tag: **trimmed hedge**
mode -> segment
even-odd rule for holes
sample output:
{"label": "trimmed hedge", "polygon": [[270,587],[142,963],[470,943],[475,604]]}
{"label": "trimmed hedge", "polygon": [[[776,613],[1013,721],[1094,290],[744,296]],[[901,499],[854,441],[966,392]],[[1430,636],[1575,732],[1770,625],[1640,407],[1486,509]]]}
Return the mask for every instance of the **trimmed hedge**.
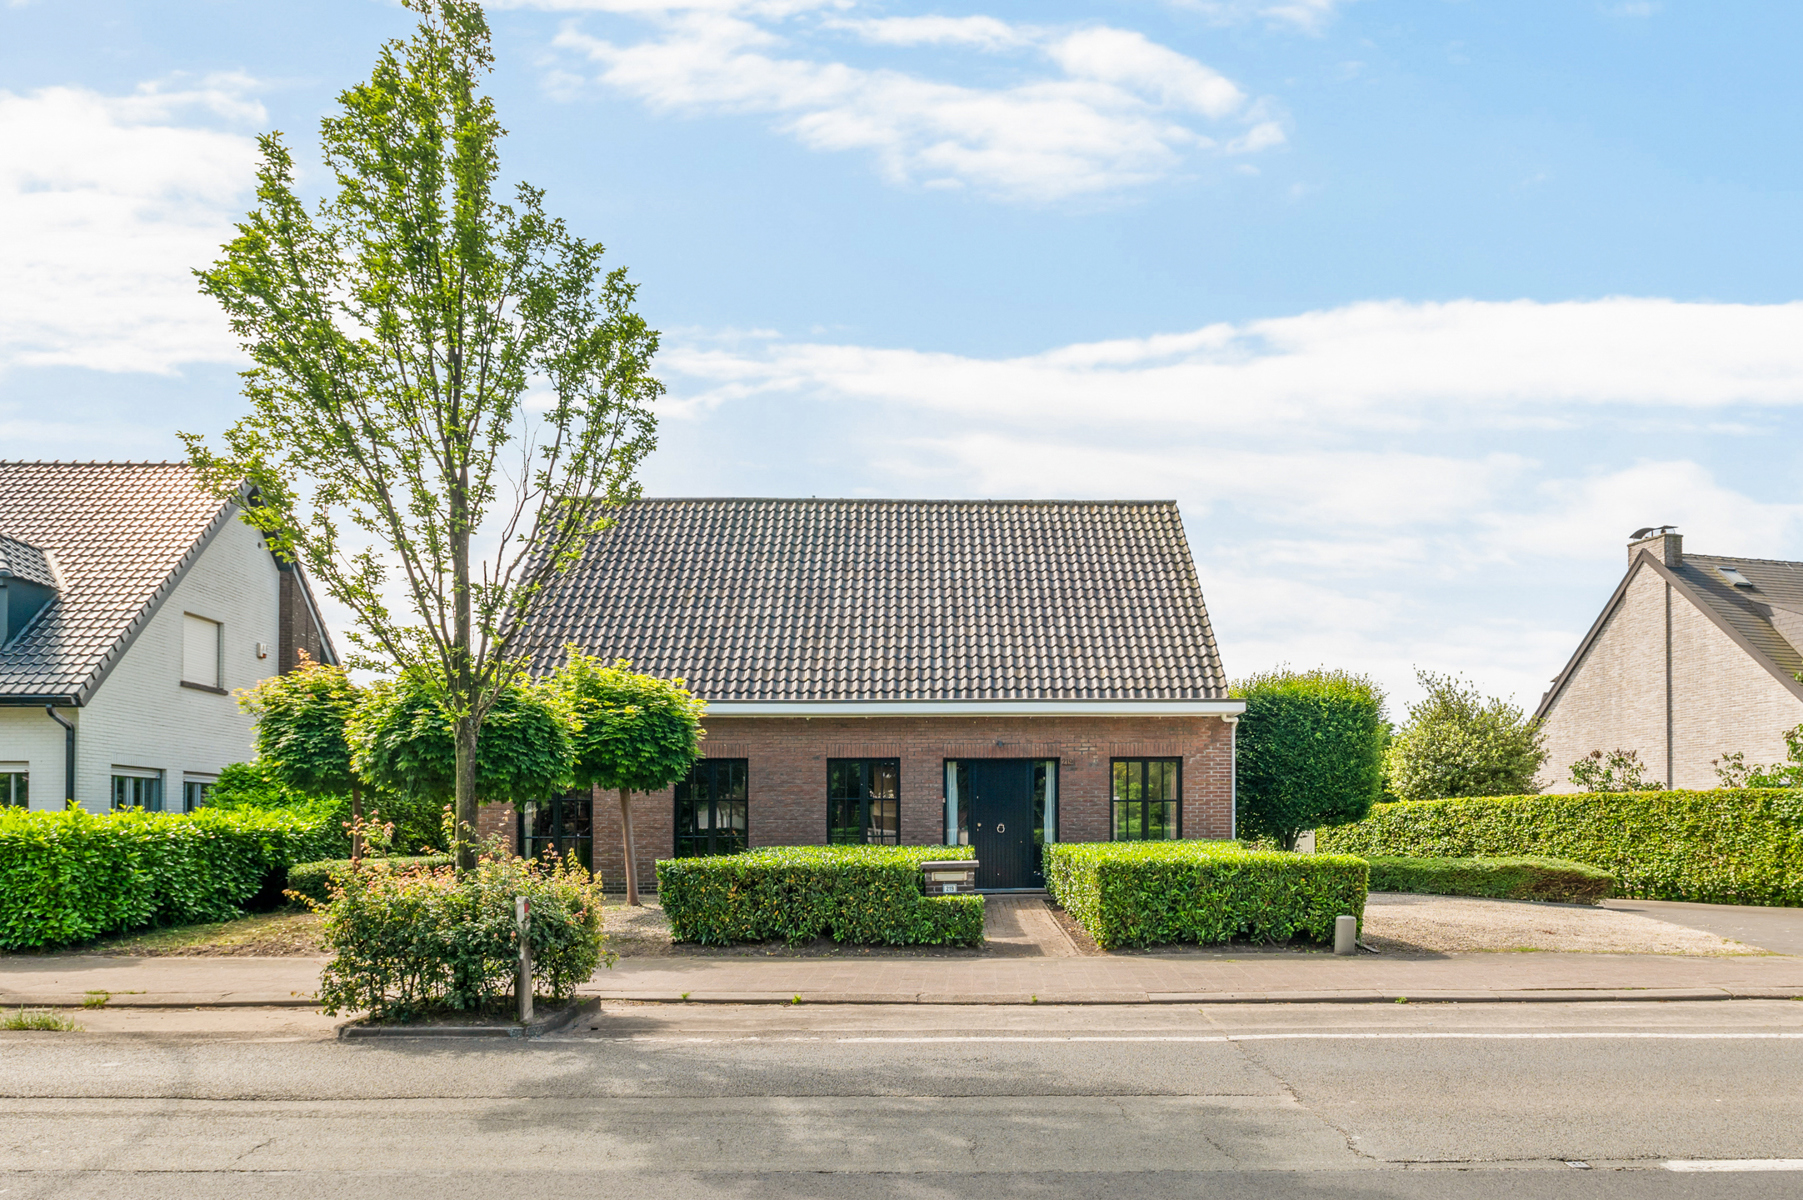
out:
{"label": "trimmed hedge", "polygon": [[[352,867],[350,859],[334,859],[296,864],[287,869],[287,890],[321,904],[331,900],[331,886],[335,882],[342,886]],[[405,856],[379,858],[371,857],[363,860],[366,865],[393,873],[416,868],[433,868],[452,865],[453,859],[450,855]]]}
{"label": "trimmed hedge", "polygon": [[1367,892],[1367,867],[1363,860],[1351,856],[1252,850],[1233,842],[1175,841],[1171,842],[1067,843],[1045,846],[1047,889],[1103,949],[1183,942],[1214,943],[1244,936],[1259,941],[1285,941],[1299,934],[1330,942],[1339,915],[1362,916]]}
{"label": "trimmed hedge", "polygon": [[1366,856],[1370,866],[1369,889],[1374,892],[1396,892],[1593,904],[1611,895],[1615,879],[1610,873],[1574,861],[1541,857],[1469,858],[1441,858]]}
{"label": "trimmed hedge", "polygon": [[972,858],[971,847],[796,846],[753,850],[734,855],[660,860],[656,865],[660,900],[675,940],[713,945],[781,939],[797,942],[828,935],[836,941],[863,944],[981,945],[984,938],[984,903],[979,895],[926,896],[921,892],[921,862]]}
{"label": "trimmed hedge", "polygon": [[1588,793],[1407,802],[1381,805],[1362,823],[1317,831],[1316,848],[1343,853],[1440,857],[1542,855],[1587,863],[1614,874],[1619,895],[1641,898],[1762,905],[1803,906],[1803,789],[1719,789],[1630,793]]}
{"label": "trimmed hedge", "polygon": [[319,859],[344,850],[345,833],[325,817],[308,811],[200,810],[192,814],[123,813],[96,815],[79,810],[51,811],[0,809],[0,947],[8,950],[75,943],[144,926],[225,920],[242,915],[240,906],[260,891],[268,877],[295,862]]}

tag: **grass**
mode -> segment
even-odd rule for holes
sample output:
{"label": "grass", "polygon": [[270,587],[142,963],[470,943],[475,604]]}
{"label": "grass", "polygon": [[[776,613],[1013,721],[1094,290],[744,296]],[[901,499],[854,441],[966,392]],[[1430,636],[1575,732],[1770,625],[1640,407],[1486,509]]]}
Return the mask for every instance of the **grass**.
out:
{"label": "grass", "polygon": [[325,954],[318,937],[319,917],[311,912],[286,910],[271,913],[255,914],[229,921],[206,923],[142,930],[106,937],[62,952],[90,955],[129,956],[255,956],[259,957],[316,956]]}
{"label": "grass", "polygon": [[22,1008],[0,1019],[0,1029],[11,1031],[45,1031],[62,1032],[79,1031],[82,1027],[71,1019],[47,1010],[29,1010]]}
{"label": "grass", "polygon": [[112,997],[111,992],[96,989],[85,991],[82,1006],[87,1009],[100,1009],[105,1007]]}

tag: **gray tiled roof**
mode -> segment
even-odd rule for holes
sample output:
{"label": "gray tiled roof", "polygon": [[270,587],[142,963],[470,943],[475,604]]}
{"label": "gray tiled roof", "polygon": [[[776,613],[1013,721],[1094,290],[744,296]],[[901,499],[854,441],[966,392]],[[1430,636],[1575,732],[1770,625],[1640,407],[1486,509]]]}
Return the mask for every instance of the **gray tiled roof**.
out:
{"label": "gray tiled roof", "polygon": [[[1717,614],[1788,675],[1803,670],[1803,563],[1694,554],[1685,552],[1675,574]],[[1718,570],[1725,567],[1739,571],[1754,587],[1734,587]]]}
{"label": "gray tiled roof", "polygon": [[649,499],[623,507],[614,527],[593,539],[578,564],[552,582],[529,628],[535,671],[551,669],[571,641],[593,654],[631,659],[638,671],[686,678],[695,693],[711,700],[1152,700],[1225,698],[1225,679],[1177,508],[1173,502],[1023,502],[741,499]]}
{"label": "gray tiled roof", "polygon": [[17,579],[54,589],[57,585],[53,570],[43,554],[39,549],[21,540],[0,534],[0,575]]}
{"label": "gray tiled roof", "polygon": [[200,491],[190,467],[181,463],[57,463],[0,461],[0,534],[53,554],[63,581],[57,597],[18,639],[0,652],[0,702],[38,697],[77,697],[84,701],[107,667],[114,662],[202,546],[206,536],[236,508]]}

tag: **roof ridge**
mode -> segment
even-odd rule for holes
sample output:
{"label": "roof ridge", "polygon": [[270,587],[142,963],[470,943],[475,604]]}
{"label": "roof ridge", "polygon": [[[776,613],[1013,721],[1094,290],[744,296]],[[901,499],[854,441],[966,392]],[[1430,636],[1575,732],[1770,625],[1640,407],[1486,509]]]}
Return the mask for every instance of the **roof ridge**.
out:
{"label": "roof ridge", "polygon": [[[654,503],[806,503],[859,504],[913,504],[1063,506],[1096,505],[1119,506],[1176,506],[1176,499],[1077,499],[1073,498],[1031,499],[987,498],[970,499],[923,497],[854,497],[710,496],[643,496],[621,504]],[[605,500],[596,497],[592,502],[606,504]]]}
{"label": "roof ridge", "polygon": [[192,465],[185,460],[69,460],[12,460],[0,459],[0,466],[163,466],[168,467]]}
{"label": "roof ridge", "polygon": [[1774,565],[1780,565],[1803,568],[1803,562],[1792,560],[1781,560],[1732,555],[1721,555],[1694,553],[1686,551],[1683,555],[1683,561],[1694,559],[1705,559],[1717,561],[1760,563]]}

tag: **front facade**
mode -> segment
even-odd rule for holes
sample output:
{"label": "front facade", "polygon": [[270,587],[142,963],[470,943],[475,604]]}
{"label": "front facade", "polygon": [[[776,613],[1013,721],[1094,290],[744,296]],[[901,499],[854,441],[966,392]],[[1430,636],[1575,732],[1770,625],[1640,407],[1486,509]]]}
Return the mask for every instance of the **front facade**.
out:
{"label": "front facade", "polygon": [[0,801],[40,809],[61,809],[69,798],[92,812],[135,806],[166,812],[195,808],[223,766],[253,758],[252,724],[231,693],[295,665],[303,652],[324,662],[335,659],[303,575],[270,552],[257,530],[238,519],[241,503],[223,503],[202,491],[185,463],[0,463],[0,594],[8,597],[0,634]]}
{"label": "front facade", "polygon": [[1548,755],[1540,782],[1547,792],[1572,791],[1570,765],[1595,751],[1632,750],[1647,765],[1648,776],[1672,788],[1718,787],[1715,760],[1738,751],[1751,763],[1783,762],[1787,756],[1784,732],[1803,723],[1803,613],[1803,563],[1686,553],[1679,533],[1660,528],[1630,542],[1628,572],[1538,709]]}
{"label": "front facade", "polygon": [[[703,763],[677,788],[632,801],[639,886],[653,888],[656,859],[770,844],[970,844],[980,863],[978,887],[999,890],[1043,887],[1039,848],[1051,841],[1233,836],[1233,725],[1244,705],[1230,698],[1175,504],[784,500],[646,500],[627,506],[550,591],[534,617],[535,668],[553,670],[568,643],[656,675],[682,677],[708,704]],[[624,886],[618,797],[580,796],[529,810],[515,825],[526,853],[554,847],[588,849],[608,886]]]}

